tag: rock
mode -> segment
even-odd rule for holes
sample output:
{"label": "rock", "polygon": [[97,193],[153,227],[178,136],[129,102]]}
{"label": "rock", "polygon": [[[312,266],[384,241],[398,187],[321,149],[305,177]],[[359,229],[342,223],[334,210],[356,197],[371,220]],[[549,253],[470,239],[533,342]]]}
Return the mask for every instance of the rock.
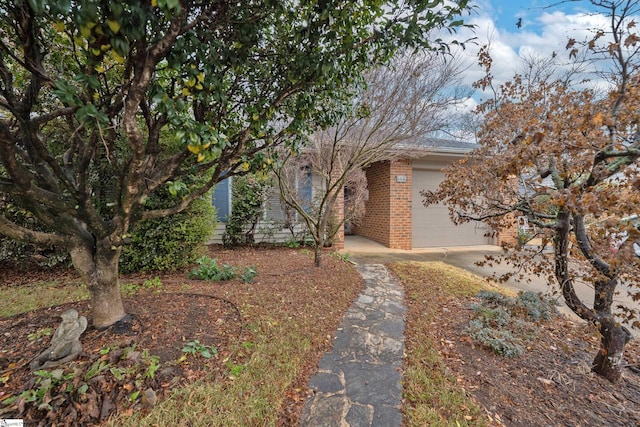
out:
{"label": "rock", "polygon": [[147,388],[142,394],[142,402],[144,406],[149,408],[154,406],[157,402],[157,396],[155,392],[152,388]]}

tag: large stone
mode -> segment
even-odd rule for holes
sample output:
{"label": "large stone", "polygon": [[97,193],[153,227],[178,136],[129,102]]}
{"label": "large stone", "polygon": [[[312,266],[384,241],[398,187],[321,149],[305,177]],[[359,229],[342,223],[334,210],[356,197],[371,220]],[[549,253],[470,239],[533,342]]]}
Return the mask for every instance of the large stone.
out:
{"label": "large stone", "polygon": [[307,401],[303,409],[300,423],[301,427],[325,427],[334,426],[338,427],[342,425],[342,418],[345,407],[347,403],[344,396],[326,396],[318,395]]}
{"label": "large stone", "polygon": [[401,391],[400,380],[400,374],[392,364],[371,364],[354,362],[345,364],[343,368],[345,377],[347,395],[351,401],[367,405],[374,405],[400,403],[400,395]]}
{"label": "large stone", "polygon": [[344,389],[342,384],[338,375],[334,373],[320,372],[309,380],[309,387],[314,390],[321,393],[336,393]]}
{"label": "large stone", "polygon": [[373,407],[356,403],[351,405],[347,414],[345,420],[350,427],[369,427],[372,423],[374,411]]}

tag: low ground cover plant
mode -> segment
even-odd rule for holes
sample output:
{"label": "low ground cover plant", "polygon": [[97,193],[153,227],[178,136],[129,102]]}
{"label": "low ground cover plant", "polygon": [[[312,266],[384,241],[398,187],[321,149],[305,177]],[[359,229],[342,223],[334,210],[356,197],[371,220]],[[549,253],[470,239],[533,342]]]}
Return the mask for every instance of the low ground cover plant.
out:
{"label": "low ground cover plant", "polygon": [[217,259],[204,256],[196,261],[198,267],[194,269],[190,272],[188,277],[208,281],[226,281],[238,278],[247,283],[251,283],[258,274],[255,266],[244,267],[241,273],[238,268],[227,263],[223,264],[219,264]]}
{"label": "low ground cover plant", "polygon": [[474,341],[490,349],[497,354],[509,357],[519,357],[524,351],[524,344],[535,337],[533,324],[550,319],[557,314],[556,302],[552,299],[530,291],[520,292],[515,298],[493,291],[484,290],[479,292],[477,296],[482,302],[473,305],[474,315],[467,328],[467,332]]}

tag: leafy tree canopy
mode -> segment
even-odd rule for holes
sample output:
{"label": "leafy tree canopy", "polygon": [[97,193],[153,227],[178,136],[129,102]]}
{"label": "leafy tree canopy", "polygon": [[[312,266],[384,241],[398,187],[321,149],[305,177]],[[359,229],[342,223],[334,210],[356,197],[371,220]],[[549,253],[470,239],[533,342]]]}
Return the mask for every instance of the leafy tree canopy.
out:
{"label": "leafy tree canopy", "polygon": [[[363,69],[388,60],[399,47],[445,49],[444,42],[427,37],[432,28],[455,29],[463,24],[459,17],[467,8],[467,1],[300,1],[227,1],[153,0],[116,1],[78,0],[0,0],[0,194],[33,214],[49,231],[33,231],[0,216],[0,232],[12,238],[67,247],[76,267],[89,283],[94,304],[93,323],[105,327],[125,317],[117,285],[118,258],[131,224],[142,218],[160,217],[181,211],[225,176],[246,173],[270,161],[262,151],[309,128],[334,122],[360,80]],[[175,198],[174,205],[155,209],[144,205],[150,194],[166,185]]]}

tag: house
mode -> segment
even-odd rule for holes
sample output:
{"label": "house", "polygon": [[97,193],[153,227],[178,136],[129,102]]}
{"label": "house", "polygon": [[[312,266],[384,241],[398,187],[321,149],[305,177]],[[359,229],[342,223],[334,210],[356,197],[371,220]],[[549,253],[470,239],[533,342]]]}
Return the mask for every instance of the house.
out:
{"label": "house", "polygon": [[435,190],[444,178],[443,169],[453,162],[461,158],[477,145],[471,143],[433,138],[429,138],[399,147],[409,154],[396,160],[378,162],[371,165],[366,171],[369,193],[365,216],[359,225],[353,228],[354,234],[368,238],[391,248],[408,250],[417,248],[495,244],[495,239],[487,236],[487,228],[480,222],[467,223],[457,226],[450,220],[448,207],[441,205],[423,206],[421,190]]}
{"label": "house", "polygon": [[[365,170],[368,184],[368,197],[365,216],[357,226],[352,227],[353,234],[359,235],[382,244],[390,248],[411,250],[417,248],[495,244],[495,239],[487,236],[487,228],[480,222],[467,223],[457,226],[450,220],[448,208],[442,205],[423,206],[421,190],[434,190],[444,178],[443,168],[461,158],[475,147],[476,144],[442,139],[429,138],[410,144],[404,144],[400,149],[408,154],[399,157],[395,160],[375,162]],[[214,200],[221,222],[230,213],[230,183],[225,181],[218,185],[214,194]],[[281,211],[274,199],[270,199],[269,205],[265,211],[262,228],[269,224],[281,223]],[[270,240],[281,241],[291,234],[282,229],[271,230]],[[340,233],[334,240],[334,247],[341,249],[344,245],[344,234]],[[305,180],[311,193],[314,185],[310,180]],[[266,237],[265,233],[260,233],[256,240]],[[335,214],[340,215],[343,210],[339,206]],[[220,240],[221,232],[219,236],[214,241]]]}
{"label": "house", "polygon": [[[290,241],[299,240],[304,237],[305,233],[303,224],[297,220],[297,215],[293,209],[288,209],[281,200],[278,187],[274,186],[267,190],[263,204],[263,214],[256,226],[254,237],[256,243],[265,242],[276,242],[280,243]],[[212,202],[215,208],[218,222],[214,236],[210,239],[209,243],[222,244],[227,222],[231,214],[232,208],[233,181],[238,178],[230,177],[219,182],[214,188],[212,196]],[[310,204],[313,196],[313,188],[317,188],[320,184],[318,177],[312,177],[310,173],[305,173],[299,177],[298,190],[300,197]]]}

